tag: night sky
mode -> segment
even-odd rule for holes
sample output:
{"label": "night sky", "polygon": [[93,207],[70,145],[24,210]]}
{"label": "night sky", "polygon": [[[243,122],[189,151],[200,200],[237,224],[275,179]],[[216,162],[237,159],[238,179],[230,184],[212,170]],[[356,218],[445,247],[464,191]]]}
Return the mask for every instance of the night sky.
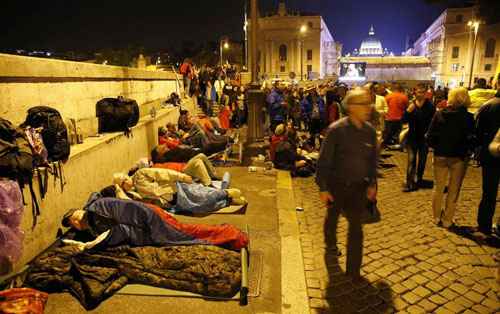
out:
{"label": "night sky", "polygon": [[[150,50],[173,48],[179,46],[183,41],[202,42],[214,40],[223,35],[238,40],[242,39],[243,0],[191,0],[177,1],[167,0],[159,1],[99,0],[55,0],[35,1],[1,0],[0,26],[5,34],[0,42],[0,48],[48,49],[61,51],[74,50],[92,50],[106,48],[119,48],[131,45],[143,46]],[[323,16],[335,40],[344,43],[344,53],[359,47],[361,41],[367,36],[370,25],[374,25],[377,37],[381,40],[384,46],[398,54],[404,49],[407,34],[414,39],[445,9],[441,6],[426,4],[424,0],[380,0],[376,1],[328,0],[287,0],[287,6],[298,10],[317,12]],[[261,0],[261,11],[267,11],[276,8],[278,0]]]}

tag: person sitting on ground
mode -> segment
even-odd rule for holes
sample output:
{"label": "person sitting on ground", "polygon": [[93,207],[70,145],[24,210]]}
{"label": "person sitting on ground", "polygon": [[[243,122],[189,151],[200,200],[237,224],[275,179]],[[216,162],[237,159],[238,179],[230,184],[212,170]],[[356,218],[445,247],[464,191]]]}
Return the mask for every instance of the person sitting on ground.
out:
{"label": "person sitting on ground", "polygon": [[166,145],[169,149],[173,149],[177,147],[181,144],[181,140],[176,138],[173,136],[171,136],[169,132],[164,127],[160,127],[158,131],[158,144],[161,145]]}
{"label": "person sitting on ground", "polygon": [[285,139],[279,142],[276,146],[275,158],[273,162],[276,169],[285,170],[289,170],[292,176],[296,176],[305,177],[312,175],[314,171],[313,167],[305,160],[305,158],[297,153],[297,144],[296,146],[297,139],[297,135],[295,129],[287,129]]}
{"label": "person sitting on ground", "polygon": [[228,144],[233,141],[229,136],[216,134],[214,127],[210,120],[203,118],[201,124],[197,120],[193,125],[189,132],[183,139],[183,143],[190,145],[193,147],[198,148],[205,154],[209,156],[213,154],[218,153],[224,151]]}
{"label": "person sitting on ground", "polygon": [[178,130],[177,129],[176,125],[173,123],[170,122],[166,124],[166,128],[167,134],[168,136],[177,139],[182,139],[183,136],[185,132]]}
{"label": "person sitting on ground", "polygon": [[277,145],[281,142],[286,140],[286,136],[285,131],[286,133],[286,128],[284,124],[279,124],[276,128],[274,133],[276,133],[271,137],[270,150],[270,160],[273,161],[275,160],[275,154]]}
{"label": "person sitting on ground", "polygon": [[231,225],[193,225],[180,223],[174,218],[156,206],[139,202],[114,198],[103,197],[98,193],[93,193],[83,209],[72,209],[62,218],[62,226],[67,227],[72,227],[80,231],[87,231],[96,239],[86,243],[70,240],[63,240],[64,244],[75,245],[81,250],[101,249],[123,245],[140,246],[163,246],[203,244],[222,245],[237,250],[247,246],[249,237],[243,232]]}
{"label": "person sitting on ground", "polygon": [[180,115],[178,121],[178,126],[179,130],[181,130],[185,132],[188,132],[191,128],[192,127],[191,118],[188,110],[180,110]]}

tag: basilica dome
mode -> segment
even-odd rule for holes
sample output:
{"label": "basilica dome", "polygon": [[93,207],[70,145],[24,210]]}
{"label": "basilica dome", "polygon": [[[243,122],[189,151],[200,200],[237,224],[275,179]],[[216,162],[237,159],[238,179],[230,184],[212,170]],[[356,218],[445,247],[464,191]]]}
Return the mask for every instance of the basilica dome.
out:
{"label": "basilica dome", "polygon": [[369,33],[369,37],[364,40],[361,44],[359,51],[359,55],[362,56],[381,56],[385,53],[384,52],[381,41],[376,38],[375,36],[375,32],[373,26],[371,26]]}

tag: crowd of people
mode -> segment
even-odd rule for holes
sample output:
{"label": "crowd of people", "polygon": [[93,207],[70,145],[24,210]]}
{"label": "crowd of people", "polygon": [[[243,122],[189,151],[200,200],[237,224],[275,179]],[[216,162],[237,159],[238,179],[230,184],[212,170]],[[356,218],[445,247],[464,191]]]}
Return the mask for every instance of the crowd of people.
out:
{"label": "crowd of people", "polygon": [[[278,169],[290,170],[292,175],[307,176],[314,174],[321,191],[321,199],[327,203],[329,210],[325,231],[327,241],[335,242],[334,228],[340,212],[344,213],[349,221],[347,272],[358,276],[361,263],[362,223],[362,213],[369,203],[376,202],[376,180],[382,174],[376,170],[383,165],[378,158],[384,151],[399,150],[407,152],[407,172],[402,191],[407,192],[433,188],[432,205],[429,212],[435,224],[456,232],[460,229],[455,223],[454,217],[462,183],[469,165],[474,162],[482,167],[482,195],[478,211],[476,231],[491,237],[493,224],[500,174],[500,161],[498,147],[500,120],[500,89],[491,91],[481,78],[471,91],[461,87],[452,89],[422,85],[406,88],[399,84],[386,84],[371,82],[359,87],[349,87],[341,83],[326,82],[318,86],[303,87],[274,85],[266,89],[266,127],[270,133],[270,158]],[[433,152],[433,180],[424,180],[429,151]],[[359,198],[363,194],[367,194],[367,198]]]}
{"label": "crowd of people", "polygon": [[241,77],[239,71],[233,66],[225,63],[223,66],[213,67],[204,64],[199,68],[193,63],[191,59],[186,58],[180,67],[179,71],[183,77],[184,89],[184,97],[193,99],[194,104],[200,107],[207,116],[218,116],[222,128],[226,129],[231,128],[238,128],[245,123],[248,111],[245,99],[245,88],[241,83]]}

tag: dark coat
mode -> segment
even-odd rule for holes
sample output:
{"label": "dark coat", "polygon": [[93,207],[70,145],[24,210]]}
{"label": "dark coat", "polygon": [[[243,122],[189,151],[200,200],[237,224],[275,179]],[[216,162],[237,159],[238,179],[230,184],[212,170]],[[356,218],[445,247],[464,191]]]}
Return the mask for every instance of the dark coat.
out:
{"label": "dark coat", "polygon": [[420,108],[416,106],[416,108],[411,112],[405,111],[402,119],[403,123],[408,123],[409,127],[408,134],[408,143],[420,145],[421,144],[425,144],[425,135],[427,132],[435,112],[435,108],[431,101],[425,100],[424,104]]}
{"label": "dark coat", "polygon": [[491,143],[500,127],[500,92],[495,97],[484,104],[479,110],[476,116],[476,137],[478,141],[480,151],[479,152],[479,157],[481,165],[500,165],[500,159],[492,156],[488,149],[489,144]]}
{"label": "dark coat", "polygon": [[472,114],[468,112],[465,107],[458,107],[450,106],[440,111],[436,112],[426,135],[428,145],[434,149],[434,155],[442,157],[456,157],[463,158],[467,157],[472,150],[474,145],[474,118]]}

